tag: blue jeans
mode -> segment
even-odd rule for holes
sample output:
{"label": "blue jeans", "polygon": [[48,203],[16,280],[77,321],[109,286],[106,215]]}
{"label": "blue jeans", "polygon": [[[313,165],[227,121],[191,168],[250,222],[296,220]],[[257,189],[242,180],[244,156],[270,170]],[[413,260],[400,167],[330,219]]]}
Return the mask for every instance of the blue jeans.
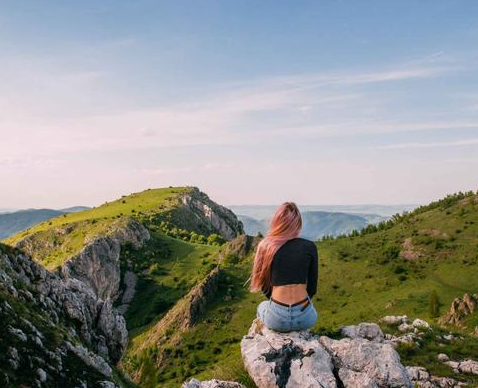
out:
{"label": "blue jeans", "polygon": [[315,325],[318,317],[315,309],[309,297],[309,305],[302,311],[303,306],[299,305],[290,307],[281,305],[271,300],[261,302],[257,309],[257,317],[270,329],[280,332],[286,332],[304,330],[309,328]]}

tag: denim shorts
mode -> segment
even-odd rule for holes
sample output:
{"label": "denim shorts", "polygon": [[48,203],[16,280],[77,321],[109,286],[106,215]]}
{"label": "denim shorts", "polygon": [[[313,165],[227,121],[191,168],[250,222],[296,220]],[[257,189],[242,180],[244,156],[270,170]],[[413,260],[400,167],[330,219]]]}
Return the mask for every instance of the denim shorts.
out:
{"label": "denim shorts", "polygon": [[280,332],[286,332],[304,330],[310,328],[316,324],[318,316],[316,311],[309,297],[309,305],[302,311],[303,306],[301,304],[296,306],[283,306],[271,300],[261,302],[257,309],[257,317],[270,329]]}

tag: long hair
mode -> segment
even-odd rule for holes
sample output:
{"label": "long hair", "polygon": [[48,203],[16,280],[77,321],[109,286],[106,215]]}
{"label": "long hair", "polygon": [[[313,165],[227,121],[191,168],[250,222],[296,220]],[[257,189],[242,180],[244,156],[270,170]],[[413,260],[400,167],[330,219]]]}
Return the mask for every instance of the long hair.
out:
{"label": "long hair", "polygon": [[271,275],[271,267],[274,256],[278,249],[286,242],[291,239],[298,237],[302,226],[302,220],[300,212],[296,204],[292,202],[286,202],[279,206],[271,220],[269,230],[265,237],[259,244],[256,251],[251,278],[251,292],[267,291],[270,289]]}

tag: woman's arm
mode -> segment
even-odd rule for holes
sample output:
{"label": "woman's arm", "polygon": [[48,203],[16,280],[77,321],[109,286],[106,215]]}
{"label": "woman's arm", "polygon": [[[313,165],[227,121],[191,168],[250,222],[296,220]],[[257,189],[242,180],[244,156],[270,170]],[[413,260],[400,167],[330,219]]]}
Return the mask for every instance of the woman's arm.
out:
{"label": "woman's arm", "polygon": [[311,260],[309,264],[307,284],[307,292],[310,297],[316,294],[317,290],[318,276],[318,254],[316,245],[314,243],[314,247],[311,250]]}

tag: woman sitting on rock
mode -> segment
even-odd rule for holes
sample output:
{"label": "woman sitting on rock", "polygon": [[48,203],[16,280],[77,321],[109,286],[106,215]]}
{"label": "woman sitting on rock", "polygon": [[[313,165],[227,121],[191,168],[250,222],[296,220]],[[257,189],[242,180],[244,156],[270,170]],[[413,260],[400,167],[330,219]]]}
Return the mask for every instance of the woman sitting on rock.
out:
{"label": "woman sitting on rock", "polygon": [[279,207],[271,220],[270,229],[264,239],[259,243],[256,253],[251,279],[251,292],[262,291],[270,299],[259,304],[257,311],[258,318],[270,329],[281,332],[286,332],[306,329],[314,326],[317,321],[317,313],[310,298],[317,292],[318,264],[317,247],[313,242],[299,237],[302,225],[302,219],[298,208],[293,202],[286,202]]}

